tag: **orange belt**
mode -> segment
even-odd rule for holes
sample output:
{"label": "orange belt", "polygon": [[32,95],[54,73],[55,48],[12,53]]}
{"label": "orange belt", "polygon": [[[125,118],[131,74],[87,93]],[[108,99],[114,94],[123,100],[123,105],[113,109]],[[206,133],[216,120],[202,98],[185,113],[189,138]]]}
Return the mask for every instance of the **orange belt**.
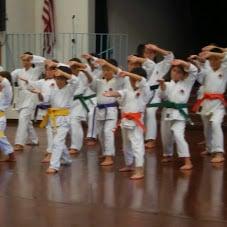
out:
{"label": "orange belt", "polygon": [[123,112],[121,118],[121,119],[125,119],[123,118],[134,121],[138,127],[142,128],[144,131],[146,130],[144,124],[141,122],[142,114],[139,112],[134,113],[130,112]]}
{"label": "orange belt", "polygon": [[224,94],[207,93],[206,93],[204,94],[202,99],[198,99],[194,105],[193,106],[192,110],[193,112],[197,112],[199,109],[199,108],[204,101],[207,100],[219,100],[225,105],[227,104],[224,97]]}

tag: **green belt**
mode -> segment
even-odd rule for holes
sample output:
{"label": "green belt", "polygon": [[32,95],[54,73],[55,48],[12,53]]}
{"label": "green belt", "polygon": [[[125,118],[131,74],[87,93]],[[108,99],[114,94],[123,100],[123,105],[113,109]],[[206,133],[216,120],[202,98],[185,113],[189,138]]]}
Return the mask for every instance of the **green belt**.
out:
{"label": "green belt", "polygon": [[84,108],[85,108],[88,113],[89,111],[89,109],[85,101],[88,100],[92,99],[92,98],[96,97],[96,94],[91,95],[87,96],[83,96],[82,94],[78,95],[75,95],[73,98],[74,102],[75,100],[79,100]]}
{"label": "green belt", "polygon": [[185,103],[176,103],[172,102],[165,100],[167,101],[163,101],[160,103],[153,103],[147,104],[147,106],[148,108],[153,107],[159,107],[170,108],[178,110],[183,117],[192,124],[192,123],[191,119],[190,119],[188,114],[185,112],[184,108],[187,108],[187,104]]}

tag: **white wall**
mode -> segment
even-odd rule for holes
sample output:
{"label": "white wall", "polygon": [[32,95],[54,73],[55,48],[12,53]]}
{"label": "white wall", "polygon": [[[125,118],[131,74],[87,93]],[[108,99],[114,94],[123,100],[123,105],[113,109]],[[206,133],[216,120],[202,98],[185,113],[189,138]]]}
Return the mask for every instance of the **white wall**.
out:
{"label": "white wall", "polygon": [[[72,15],[76,14],[76,22],[75,31],[87,33],[88,32],[93,32],[93,27],[92,23],[94,22],[94,7],[90,7],[94,4],[94,0],[55,0],[55,6],[56,32],[62,32],[60,33],[68,32],[72,32]],[[41,19],[43,3],[44,0],[7,0],[6,3],[7,15],[8,19],[7,24],[7,33],[25,33],[42,32],[42,19]]]}
{"label": "white wall", "polygon": [[7,32],[10,33],[15,33],[20,32],[18,33],[30,32],[34,32],[35,30],[35,19],[34,15],[35,7],[34,9],[35,1],[36,0],[8,0],[6,1],[6,5],[7,19],[8,17],[7,24]]}
{"label": "white wall", "polygon": [[[55,10],[56,28],[56,32],[64,33],[65,32],[71,33],[72,31],[72,15],[76,15],[75,30],[75,32],[80,32],[84,33],[91,32],[90,29],[89,19],[92,14],[91,10],[95,10],[88,5],[95,1],[93,0],[55,0],[55,4],[56,8]],[[40,20],[42,12],[42,10],[43,0],[36,0],[35,3],[35,28],[36,32],[42,32],[42,21]]]}

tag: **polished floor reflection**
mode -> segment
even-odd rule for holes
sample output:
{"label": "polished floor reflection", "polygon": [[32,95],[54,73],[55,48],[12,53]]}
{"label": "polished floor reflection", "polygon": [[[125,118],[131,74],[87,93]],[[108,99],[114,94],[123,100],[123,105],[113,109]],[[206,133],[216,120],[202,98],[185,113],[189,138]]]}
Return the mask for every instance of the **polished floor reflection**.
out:
{"label": "polished floor reflection", "polygon": [[[227,162],[223,165],[212,166],[208,157],[201,157],[200,153],[204,148],[198,144],[202,139],[202,130],[188,130],[187,136],[193,156],[194,167],[193,171],[184,173],[178,170],[180,163],[179,161],[164,166],[160,164],[160,155],[161,147],[159,143],[156,151],[152,153],[146,153],[146,176],[144,181],[133,182],[128,178],[129,174],[123,174],[116,171],[124,161],[119,145],[115,167],[102,167],[98,166],[99,145],[93,148],[84,147],[80,155],[74,158],[71,167],[65,167],[59,174],[51,176],[45,174],[47,165],[40,163],[46,143],[45,131],[38,129],[40,140],[40,147],[27,147],[23,153],[17,153],[17,164],[0,164],[0,227],[7,227],[53,227],[85,227],[89,226],[106,227],[116,227],[171,226],[187,227],[220,226],[227,226]],[[13,141],[16,126],[10,125],[7,132],[11,141]],[[120,137],[116,143],[120,145]]]}

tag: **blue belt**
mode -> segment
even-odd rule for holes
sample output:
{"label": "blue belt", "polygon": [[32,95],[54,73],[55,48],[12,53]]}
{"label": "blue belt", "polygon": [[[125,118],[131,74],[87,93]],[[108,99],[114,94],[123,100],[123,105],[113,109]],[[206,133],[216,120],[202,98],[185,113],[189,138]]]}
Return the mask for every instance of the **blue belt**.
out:
{"label": "blue belt", "polygon": [[36,108],[40,109],[45,110],[51,107],[51,105],[47,103],[41,103],[37,105]]}
{"label": "blue belt", "polygon": [[114,102],[116,103],[101,104],[97,104],[97,107],[100,109],[104,109],[112,107],[118,107],[118,103]]}
{"label": "blue belt", "polygon": [[51,105],[47,103],[41,103],[37,105],[35,110],[34,117],[34,121],[36,122],[39,109],[44,110],[46,110],[51,107]]}

